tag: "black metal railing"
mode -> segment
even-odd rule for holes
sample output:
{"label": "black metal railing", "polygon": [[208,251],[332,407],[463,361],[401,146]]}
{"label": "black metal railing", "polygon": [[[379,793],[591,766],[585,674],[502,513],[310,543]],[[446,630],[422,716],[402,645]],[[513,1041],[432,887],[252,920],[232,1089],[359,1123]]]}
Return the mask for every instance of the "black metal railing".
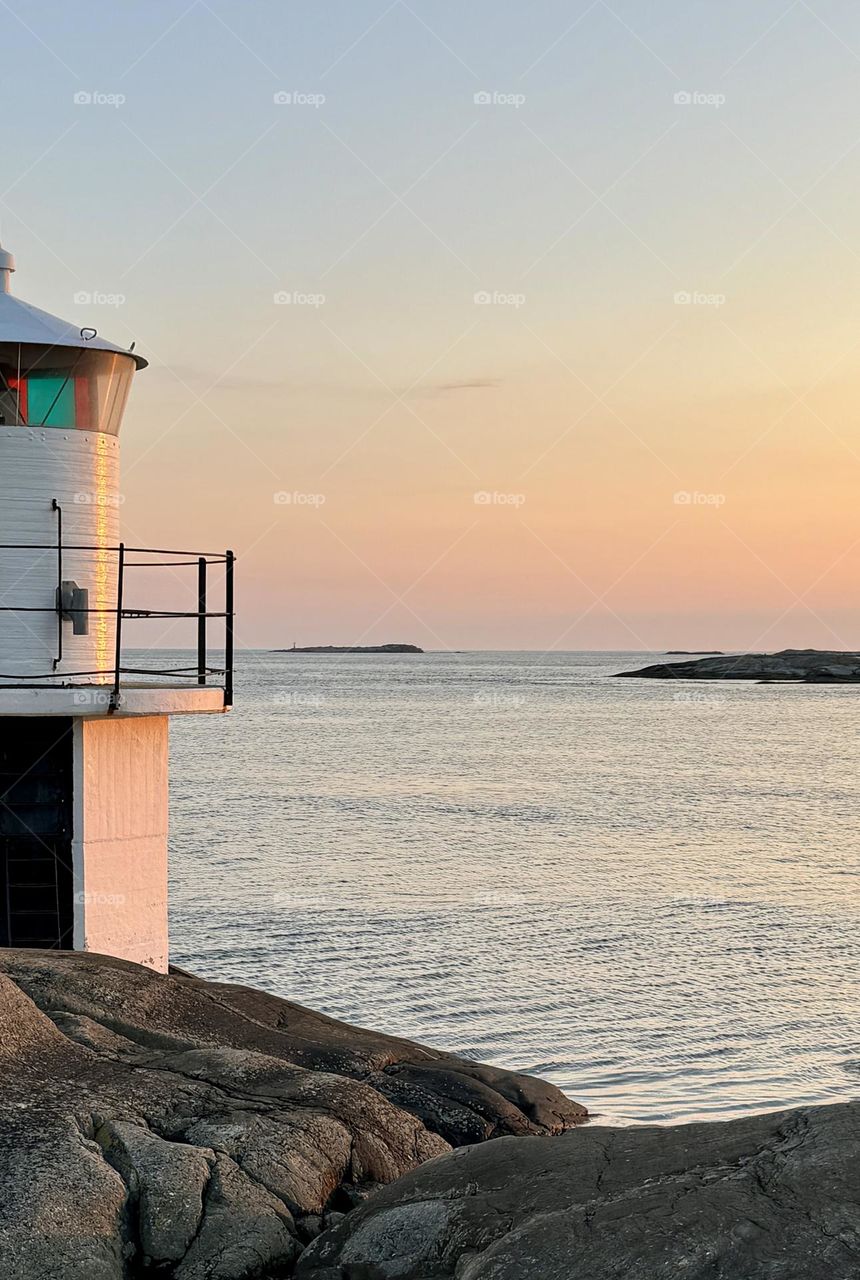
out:
{"label": "black metal railing", "polygon": [[[121,542],[116,546],[62,543],[62,509],[55,503],[58,519],[58,542],[48,544],[0,543],[0,551],[57,552],[57,595],[55,606],[27,606],[0,604],[0,613],[22,614],[37,613],[57,615],[57,652],[51,673],[28,674],[25,678],[0,672],[5,687],[42,687],[44,681],[100,678],[111,685],[110,710],[116,710],[120,704],[124,676],[192,680],[199,686],[213,685],[223,689],[225,706],[232,706],[234,691],[235,557],[233,552],[211,553],[130,547]],[[68,551],[115,555],[117,559],[117,590],[115,606],[98,608],[83,607],[76,611],[87,616],[110,615],[116,618],[114,661],[112,667],[80,671],[58,671],[63,659],[63,614],[60,601],[64,570],[63,553]],[[123,664],[122,653],[124,620],[195,619],[197,624],[197,651],[195,665],[186,667],[131,667]],[[126,599],[127,570],[140,568],[176,570],[191,566],[197,569],[196,608],[191,611],[130,607]],[[209,659],[209,621],[223,620],[223,666],[211,665]],[[224,565],[223,609],[209,609],[209,569]]]}

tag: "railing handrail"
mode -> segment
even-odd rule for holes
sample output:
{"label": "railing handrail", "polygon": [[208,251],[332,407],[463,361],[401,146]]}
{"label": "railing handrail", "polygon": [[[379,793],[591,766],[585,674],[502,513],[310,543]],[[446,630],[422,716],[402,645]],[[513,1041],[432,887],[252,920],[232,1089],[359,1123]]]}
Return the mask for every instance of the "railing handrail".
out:
{"label": "railing handrail", "polygon": [[[206,685],[208,677],[223,677],[224,705],[231,707],[233,700],[234,626],[234,576],[235,554],[230,550],[216,553],[154,548],[66,543],[62,542],[62,507],[55,501],[54,506],[58,519],[58,541],[45,544],[19,543],[0,543],[0,550],[53,551],[57,553],[58,599],[63,577],[63,551],[82,551],[112,554],[118,557],[116,606],[75,609],[81,615],[110,615],[116,617],[115,660],[111,668],[66,672],[57,670],[62,661],[62,616],[59,606],[0,605],[0,613],[32,613],[59,614],[57,653],[52,671],[44,674],[10,675],[0,672],[2,687],[35,688],[45,687],[39,682],[52,681],[58,686],[75,679],[102,677],[112,684],[110,711],[120,706],[123,676],[193,677],[198,685]],[[194,667],[164,668],[129,667],[122,664],[122,621],[147,619],[197,619],[197,661]],[[125,604],[125,570],[129,568],[177,568],[193,566],[198,569],[196,610],[131,608]],[[207,567],[225,565],[224,610],[208,609],[207,590]],[[208,620],[224,620],[224,667],[208,664]],[[142,560],[128,561],[127,555],[185,557],[163,561]]]}
{"label": "railing handrail", "polygon": [[[121,666],[121,675],[155,675],[159,676],[178,675],[197,676],[198,668],[196,664],[188,667],[166,668],[141,668]],[[17,682],[0,684],[0,691],[5,688],[42,687],[34,685],[29,685],[28,681],[43,681],[49,679],[54,680],[58,679],[56,671],[48,674],[29,675],[26,680],[18,682],[17,677],[0,673],[0,680]],[[114,666],[107,668],[61,673],[63,679],[78,677],[91,677],[98,676],[113,677],[115,673]],[[206,673],[212,675],[226,675],[226,668],[206,667]],[[68,685],[56,684],[55,688],[72,687]]]}
{"label": "railing handrail", "polygon": [[[199,610],[187,611],[177,611],[122,608],[122,618],[142,620],[152,618],[197,618],[202,616],[208,619],[227,618],[227,611],[211,611],[200,614]],[[55,614],[56,609],[48,606],[0,606],[0,612],[8,612],[19,613],[30,612]],[[116,607],[107,608],[80,608],[75,611],[85,615],[93,614],[100,615],[106,614],[116,615],[118,611]]]}
{"label": "railing handrail", "polygon": [[[192,557],[195,565],[200,558],[204,558],[209,564],[226,563],[231,552],[200,552],[189,550],[178,550],[124,546],[125,553],[138,554],[184,556]],[[119,553],[121,545],[62,543],[63,550],[81,550]],[[0,550],[56,550],[58,546],[57,541],[45,544],[19,543],[0,543]]]}

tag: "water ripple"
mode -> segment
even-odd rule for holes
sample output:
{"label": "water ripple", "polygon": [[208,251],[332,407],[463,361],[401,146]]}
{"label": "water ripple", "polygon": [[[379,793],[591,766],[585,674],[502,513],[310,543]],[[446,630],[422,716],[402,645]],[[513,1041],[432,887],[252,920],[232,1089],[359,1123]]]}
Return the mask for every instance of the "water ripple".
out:
{"label": "water ripple", "polygon": [[392,659],[244,654],[236,713],[225,720],[177,720],[172,730],[171,924],[174,962],[213,978],[258,985],[336,1016],[550,1078],[606,1120],[674,1122],[860,1096],[858,927],[860,923],[856,690],[727,684],[717,705],[682,702],[661,682],[611,681],[609,672],[641,664],[652,655],[433,654]]}

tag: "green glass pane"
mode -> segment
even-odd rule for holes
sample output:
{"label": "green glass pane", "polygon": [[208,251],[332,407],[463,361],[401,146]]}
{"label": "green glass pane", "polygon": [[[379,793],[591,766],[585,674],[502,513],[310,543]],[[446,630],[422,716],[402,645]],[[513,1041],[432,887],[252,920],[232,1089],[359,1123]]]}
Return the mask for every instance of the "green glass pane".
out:
{"label": "green glass pane", "polygon": [[64,375],[31,375],[28,381],[28,421],[30,426],[42,426],[62,428],[75,428],[75,383],[73,378],[69,378]]}

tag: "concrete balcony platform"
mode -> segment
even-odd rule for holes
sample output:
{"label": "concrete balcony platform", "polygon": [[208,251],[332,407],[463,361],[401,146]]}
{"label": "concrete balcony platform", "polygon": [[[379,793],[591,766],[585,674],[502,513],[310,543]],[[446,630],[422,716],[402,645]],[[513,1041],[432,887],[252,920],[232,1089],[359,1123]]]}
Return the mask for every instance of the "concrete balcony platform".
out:
{"label": "concrete balcony platform", "polygon": [[223,714],[231,709],[225,703],[225,690],[217,686],[141,683],[123,685],[118,708],[111,712],[111,687],[103,685],[27,687],[0,685],[0,717],[74,717],[93,718],[110,716],[116,718],[197,714]]}

